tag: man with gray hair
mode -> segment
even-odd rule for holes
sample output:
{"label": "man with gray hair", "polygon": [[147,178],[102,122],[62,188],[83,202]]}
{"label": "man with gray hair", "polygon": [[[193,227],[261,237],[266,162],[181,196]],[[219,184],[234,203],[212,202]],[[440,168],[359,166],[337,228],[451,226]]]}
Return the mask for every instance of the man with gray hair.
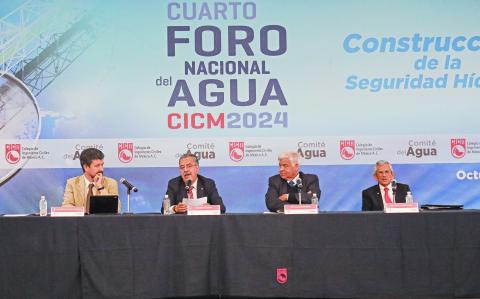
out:
{"label": "man with gray hair", "polygon": [[[375,163],[373,174],[374,179],[379,183],[362,191],[362,211],[380,211],[384,210],[385,203],[405,203],[405,198],[410,188],[408,185],[399,183],[393,183],[395,175],[392,165],[388,161],[380,160]],[[397,188],[395,194],[393,189],[392,186]]]}
{"label": "man with gray hair", "polygon": [[311,203],[311,199],[314,193],[320,198],[321,191],[319,185],[319,180],[317,175],[311,174],[305,174],[299,171],[299,154],[296,152],[286,152],[278,156],[279,166],[279,174],[269,178],[269,183],[267,192],[265,196],[266,204],[269,211],[276,212],[282,212],[285,204],[299,204],[299,191],[301,194],[301,203]]}

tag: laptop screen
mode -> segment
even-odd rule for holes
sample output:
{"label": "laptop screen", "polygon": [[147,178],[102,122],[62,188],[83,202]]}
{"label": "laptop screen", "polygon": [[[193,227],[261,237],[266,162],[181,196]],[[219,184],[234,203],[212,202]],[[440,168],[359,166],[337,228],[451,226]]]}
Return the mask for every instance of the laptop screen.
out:
{"label": "laptop screen", "polygon": [[90,209],[89,213],[91,214],[104,213],[117,213],[118,211],[118,195],[96,195],[90,197]]}

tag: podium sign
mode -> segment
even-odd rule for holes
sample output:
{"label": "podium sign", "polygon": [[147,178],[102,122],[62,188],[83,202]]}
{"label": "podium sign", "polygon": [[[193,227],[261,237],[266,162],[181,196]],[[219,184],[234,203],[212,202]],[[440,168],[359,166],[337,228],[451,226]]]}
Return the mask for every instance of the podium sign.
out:
{"label": "podium sign", "polygon": [[85,213],[84,208],[85,207],[52,207],[51,210],[51,217],[83,217]]}
{"label": "podium sign", "polygon": [[286,204],[288,205],[284,205],[284,213],[287,214],[318,214],[318,209],[317,205],[313,204],[300,204],[302,205],[296,204]]}
{"label": "podium sign", "polygon": [[219,215],[221,214],[220,209],[220,205],[208,205],[196,206],[188,205],[187,215]]}
{"label": "podium sign", "polygon": [[419,211],[419,207],[418,202],[416,203],[387,203],[386,202],[384,211],[387,213],[418,213]]}

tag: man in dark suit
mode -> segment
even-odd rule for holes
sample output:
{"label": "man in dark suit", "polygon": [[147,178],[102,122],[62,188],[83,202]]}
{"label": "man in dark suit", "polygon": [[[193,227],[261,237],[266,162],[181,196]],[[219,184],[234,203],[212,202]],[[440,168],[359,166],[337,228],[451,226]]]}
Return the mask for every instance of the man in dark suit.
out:
{"label": "man in dark suit", "polygon": [[320,198],[321,191],[319,185],[319,180],[317,175],[309,174],[305,174],[299,171],[299,156],[297,152],[288,152],[282,154],[278,157],[279,165],[279,174],[269,178],[269,184],[267,192],[265,196],[266,204],[269,211],[274,212],[283,211],[284,205],[287,204],[299,204],[299,189],[301,192],[301,203],[311,203],[311,199],[314,193]]}
{"label": "man in dark suit", "polygon": [[399,203],[405,203],[405,198],[409,190],[410,192],[410,188],[407,184],[396,183],[396,191],[394,195],[392,188],[392,184],[395,174],[392,166],[388,161],[380,160],[375,165],[373,176],[379,183],[362,191],[362,211],[384,211],[384,203],[390,203],[394,202]]}
{"label": "man in dark suit", "polygon": [[174,178],[169,181],[166,193],[169,197],[171,205],[170,210],[171,213],[186,213],[188,208],[187,204],[181,201],[185,198],[198,198],[207,197],[207,204],[216,205],[220,205],[221,213],[225,213],[225,207],[216,187],[214,180],[205,177],[198,174],[200,168],[197,157],[189,152],[180,157],[179,162],[179,166],[180,176]]}

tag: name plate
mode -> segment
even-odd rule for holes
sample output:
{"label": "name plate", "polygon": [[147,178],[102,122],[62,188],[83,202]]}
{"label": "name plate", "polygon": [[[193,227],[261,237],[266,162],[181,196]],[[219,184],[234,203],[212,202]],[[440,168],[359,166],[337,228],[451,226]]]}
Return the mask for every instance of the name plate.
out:
{"label": "name plate", "polygon": [[418,202],[416,203],[386,203],[385,205],[385,209],[384,209],[386,213],[418,213],[419,211],[419,207]]}
{"label": "name plate", "polygon": [[51,210],[51,217],[83,217],[85,212],[83,207],[52,207]]}
{"label": "name plate", "polygon": [[287,214],[318,214],[318,209],[317,205],[313,204],[300,204],[302,205],[294,204],[286,204],[288,205],[284,205],[284,213]]}
{"label": "name plate", "polygon": [[220,209],[220,205],[210,205],[194,206],[188,205],[187,215],[219,215],[221,214]]}

